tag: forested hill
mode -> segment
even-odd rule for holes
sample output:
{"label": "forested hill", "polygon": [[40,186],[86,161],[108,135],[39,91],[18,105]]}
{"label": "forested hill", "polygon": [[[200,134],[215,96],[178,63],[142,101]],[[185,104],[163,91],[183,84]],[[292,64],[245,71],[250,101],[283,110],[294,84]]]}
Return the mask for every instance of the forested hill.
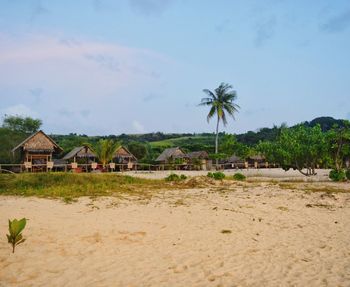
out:
{"label": "forested hill", "polygon": [[[186,151],[205,150],[210,153],[214,153],[214,147],[215,133],[167,133],[155,132],[157,133],[137,134],[128,134],[101,136],[91,136],[74,134],[62,135],[51,135],[52,138],[62,147],[64,151],[60,156],[62,156],[75,147],[88,143],[94,146],[101,139],[110,139],[117,141],[126,146],[135,153],[140,153],[140,156],[146,154],[148,160],[152,160],[167,147],[180,146]],[[10,150],[27,137],[31,133],[27,130],[20,129],[12,130],[3,124],[0,128],[0,163],[17,162],[19,158],[14,158]],[[236,140],[241,146],[252,147],[261,141],[269,140],[270,141],[275,139],[279,133],[282,127],[285,127],[285,123],[280,126],[274,126],[271,128],[261,128],[256,131],[249,131],[246,133],[234,135]],[[311,128],[319,123],[323,131],[328,131],[333,125],[344,126],[343,120],[338,120],[331,117],[320,117],[308,122],[301,123]],[[221,145],[232,146],[232,137],[224,132],[219,134]]]}

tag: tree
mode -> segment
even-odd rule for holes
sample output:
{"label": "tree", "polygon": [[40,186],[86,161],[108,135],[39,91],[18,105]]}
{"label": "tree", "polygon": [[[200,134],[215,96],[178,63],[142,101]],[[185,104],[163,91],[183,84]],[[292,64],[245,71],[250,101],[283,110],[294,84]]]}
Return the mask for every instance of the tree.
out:
{"label": "tree", "polygon": [[327,137],[328,150],[332,158],[335,169],[338,171],[342,170],[345,159],[350,157],[350,122],[345,120],[344,120],[342,126],[334,125],[332,129],[327,132],[326,139]]}
{"label": "tree", "polygon": [[2,127],[14,131],[21,132],[29,134],[33,133],[39,130],[43,122],[39,119],[34,119],[30,117],[14,116],[5,115],[3,122]]}
{"label": "tree", "polygon": [[[209,106],[210,108],[209,112],[207,116],[208,123],[210,119],[216,115],[217,119],[216,129],[215,146],[215,154],[218,154],[218,146],[219,124],[221,120],[226,127],[227,123],[227,115],[232,117],[234,120],[234,115],[240,107],[233,102],[237,99],[236,91],[232,90],[233,87],[230,85],[225,83],[221,83],[218,88],[216,88],[213,92],[207,89],[202,90],[208,96],[201,99],[200,106]],[[218,160],[215,161],[218,163]]]}
{"label": "tree", "polygon": [[148,155],[148,151],[147,150],[146,145],[140,142],[133,141],[129,143],[128,146],[129,151],[138,159],[140,160],[147,156]]}
{"label": "tree", "polygon": [[117,143],[112,140],[105,139],[101,139],[97,144],[94,149],[98,158],[104,167],[112,160],[117,148],[120,146],[119,143]]}
{"label": "tree", "polygon": [[[281,133],[275,142],[260,142],[257,148],[258,151],[265,155],[265,156],[269,162],[273,162],[278,164],[286,171],[291,168],[296,169],[305,176],[316,175],[315,169],[318,165],[323,164],[327,161],[327,150],[325,136],[322,132],[321,127],[318,125],[312,128],[306,127],[303,124],[290,129],[282,129]],[[302,170],[306,168],[306,172]]]}

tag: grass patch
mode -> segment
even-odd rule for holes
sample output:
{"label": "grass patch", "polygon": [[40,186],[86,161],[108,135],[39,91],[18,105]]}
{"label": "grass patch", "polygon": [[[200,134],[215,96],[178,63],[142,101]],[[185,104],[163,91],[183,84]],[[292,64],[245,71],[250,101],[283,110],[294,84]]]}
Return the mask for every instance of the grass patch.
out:
{"label": "grass patch", "polygon": [[151,198],[153,194],[160,190],[165,189],[188,188],[185,186],[179,186],[160,180],[145,179],[123,175],[109,174],[83,174],[61,173],[25,173],[21,174],[0,174],[0,195],[36,196],[50,198],[61,198],[67,203],[73,202],[75,198],[83,196],[128,196],[135,196],[143,198]]}

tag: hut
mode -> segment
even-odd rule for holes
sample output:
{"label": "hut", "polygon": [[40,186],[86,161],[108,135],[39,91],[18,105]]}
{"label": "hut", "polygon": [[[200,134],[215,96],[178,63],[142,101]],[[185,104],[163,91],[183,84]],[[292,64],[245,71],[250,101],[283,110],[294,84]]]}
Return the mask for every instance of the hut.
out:
{"label": "hut", "polygon": [[137,159],[126,147],[122,146],[121,146],[116,149],[116,150],[113,157],[113,162],[124,165],[125,164],[127,165],[128,169],[132,169],[135,164],[137,163]]}
{"label": "hut", "polygon": [[268,167],[268,163],[266,161],[265,157],[261,155],[255,155],[247,158],[248,165],[257,168],[264,167]]}
{"label": "hut", "polygon": [[27,169],[32,168],[33,165],[45,165],[49,168],[53,168],[53,161],[52,156],[56,153],[60,153],[62,150],[54,140],[47,135],[41,130],[38,131],[27,138],[22,142],[12,149],[13,154],[14,152],[19,151],[21,155],[22,161]]}
{"label": "hut", "polygon": [[245,160],[235,155],[233,155],[227,159],[226,164],[227,165],[231,167],[229,168],[244,168],[245,166]]}
{"label": "hut", "polygon": [[76,147],[64,156],[65,157],[61,158],[67,162],[79,162],[88,164],[89,163],[94,162],[96,157],[97,157],[94,151],[89,146],[85,145],[78,147]]}
{"label": "hut", "polygon": [[160,163],[161,164],[165,164],[174,162],[175,160],[179,160],[183,161],[187,157],[184,151],[179,147],[175,147],[173,148],[168,148],[166,149],[157,157],[156,162]]}
{"label": "hut", "polygon": [[192,164],[195,168],[199,168],[203,170],[207,170],[211,169],[212,162],[213,161],[209,160],[209,156],[207,152],[205,151],[195,151],[187,154],[186,156],[188,159],[190,164]]}

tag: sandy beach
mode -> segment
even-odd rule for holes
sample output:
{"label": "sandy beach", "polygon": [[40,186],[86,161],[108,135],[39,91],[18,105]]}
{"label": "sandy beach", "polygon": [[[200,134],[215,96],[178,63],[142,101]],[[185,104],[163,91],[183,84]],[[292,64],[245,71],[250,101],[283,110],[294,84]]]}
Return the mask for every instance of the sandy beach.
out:
{"label": "sandy beach", "polygon": [[[155,193],[147,199],[135,197],[121,199],[112,197],[82,198],[70,204],[66,204],[60,200],[6,196],[0,197],[0,235],[0,286],[345,286],[350,286],[350,188],[348,183],[337,184],[326,182],[305,184],[318,188],[320,192],[311,192],[301,183],[286,185],[268,182],[224,182],[211,186],[186,190],[167,190]],[[8,218],[23,218],[29,219],[23,234],[27,241],[18,246],[14,255],[6,239]],[[320,190],[337,187],[349,192],[329,193]]]}

